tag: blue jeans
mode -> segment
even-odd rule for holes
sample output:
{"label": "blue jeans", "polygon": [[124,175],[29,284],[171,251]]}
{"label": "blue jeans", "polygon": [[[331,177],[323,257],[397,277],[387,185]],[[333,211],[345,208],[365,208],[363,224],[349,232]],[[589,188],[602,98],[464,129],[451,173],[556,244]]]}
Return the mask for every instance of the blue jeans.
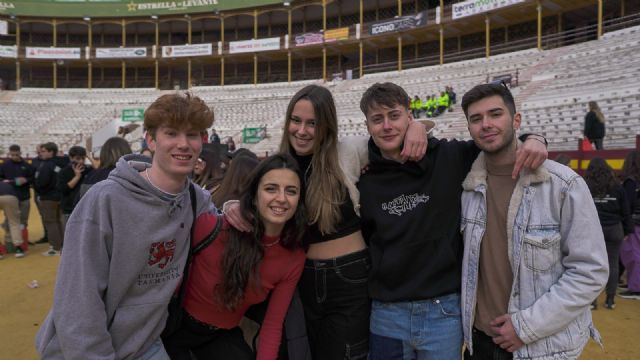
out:
{"label": "blue jeans", "polygon": [[463,339],[461,317],[460,295],[456,293],[426,300],[403,302],[392,302],[388,303],[373,301],[370,326],[370,360],[449,359],[460,359],[462,355],[462,347]]}

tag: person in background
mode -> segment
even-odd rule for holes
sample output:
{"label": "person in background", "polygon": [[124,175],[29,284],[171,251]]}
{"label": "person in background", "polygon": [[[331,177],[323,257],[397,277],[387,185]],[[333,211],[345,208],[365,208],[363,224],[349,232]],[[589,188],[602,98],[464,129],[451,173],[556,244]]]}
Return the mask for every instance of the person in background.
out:
{"label": "person in background", "polygon": [[40,161],[36,170],[34,184],[34,188],[38,196],[41,214],[50,246],[49,250],[41,255],[46,256],[55,256],[60,255],[63,243],[63,221],[60,206],[61,195],[57,187],[57,178],[58,174],[62,168],[61,157],[57,156],[58,152],[58,147],[54,142],[43,143],[40,149]]}
{"label": "person in background", "polygon": [[201,187],[213,194],[217,191],[220,186],[224,175],[224,171],[221,166],[221,158],[218,147],[207,147],[202,150],[194,167],[193,181]]}
{"label": "person in background", "polygon": [[83,181],[86,177],[93,169],[93,167],[85,164],[87,152],[85,148],[80,146],[72,146],[69,150],[69,157],[71,161],[69,165],[61,169],[57,177],[57,189],[61,195],[60,207],[63,215],[63,233],[67,222],[75,206],[75,201]]}
{"label": "person in background", "polygon": [[[16,191],[19,200],[20,224],[22,241],[22,250],[26,252],[28,244],[28,222],[30,210],[30,199],[31,201],[30,187],[33,182],[34,168],[30,165],[22,158],[20,146],[14,144],[9,146],[9,157],[0,167],[0,181],[4,181],[10,183]],[[9,239],[10,232],[7,217],[2,225],[5,232],[5,241]]]}
{"label": "person in background", "polygon": [[[603,158],[595,157],[590,162],[584,175],[584,179],[589,188],[598,213],[599,221],[601,225],[609,263],[609,278],[607,282],[605,307],[610,310],[615,308],[615,299],[619,276],[619,259],[620,249],[624,239],[633,232],[633,226],[627,196],[611,168]],[[597,304],[594,299],[591,309],[597,309]]]}
{"label": "person in background", "polygon": [[252,172],[243,188],[240,204],[241,213],[253,224],[255,231],[248,233],[240,232],[229,225],[222,216],[214,212],[201,215],[196,222],[192,247],[197,246],[215,227],[217,222],[222,222],[221,231],[213,242],[194,257],[186,286],[183,308],[185,314],[181,328],[171,335],[163,339],[166,349],[172,360],[184,360],[199,359],[205,360],[218,358],[222,359],[247,360],[256,358],[246,342],[238,325],[250,305],[261,303],[270,295],[268,307],[260,332],[257,350],[257,360],[276,360],[285,316],[304,265],[304,252],[301,241],[305,226],[303,199],[304,194],[295,160],[288,155],[276,154],[262,161]]}
{"label": "person in background", "polygon": [[598,151],[604,149],[603,144],[603,140],[606,134],[605,123],[606,120],[596,101],[590,101],[588,104],[588,111],[585,117],[585,123],[583,133],[584,135]]}
{"label": "person in background", "polygon": [[103,144],[100,150],[99,163],[98,167],[88,174],[83,180],[75,200],[74,207],[89,189],[94,185],[99,182],[107,179],[111,171],[114,170],[118,161],[121,157],[132,153],[132,149],[127,141],[120,137],[111,137]]}
{"label": "person in background", "polygon": [[633,299],[640,300],[640,151],[634,150],[626,155],[622,171],[623,185],[629,204],[630,211],[634,228],[632,233],[626,238],[621,247],[620,254],[621,260],[627,272],[627,288],[618,295],[626,299]]}
{"label": "person in background", "polygon": [[180,281],[190,247],[191,225],[197,216],[213,210],[208,193],[193,185],[189,178],[202,147],[200,132],[213,124],[214,115],[205,102],[189,93],[173,93],[160,96],[145,110],[144,117],[147,144],[154,154],[152,162],[138,161],[140,155],[132,154],[121,157],[107,179],[96,184],[85,194],[72,214],[67,225],[64,251],[58,269],[52,307],[36,335],[36,345],[40,358],[49,360],[102,359],[169,360],[160,338],[168,317],[167,306]]}
{"label": "person in background", "polygon": [[227,141],[228,151],[233,153],[234,152],[236,151],[236,146],[234,141],[232,137],[230,135],[227,139]]}
{"label": "person in background", "polygon": [[218,145],[221,143],[220,138],[215,129],[212,129],[212,132],[210,136],[209,143],[216,145]]}
{"label": "person in background", "polygon": [[[8,222],[9,228],[9,239],[13,244],[15,251],[15,257],[20,258],[24,257],[26,252],[22,246],[23,241],[20,230],[20,214],[18,194],[12,185],[9,183],[2,181],[0,184],[0,208],[4,213],[4,215]],[[5,241],[6,237],[0,239],[0,260],[7,252]]]}
{"label": "person in background", "polygon": [[233,157],[225,175],[216,192],[212,196],[212,200],[216,207],[221,208],[226,201],[230,200],[239,199],[242,193],[241,189],[244,185],[252,171],[259,163],[257,157],[253,157],[246,155],[239,155]]}

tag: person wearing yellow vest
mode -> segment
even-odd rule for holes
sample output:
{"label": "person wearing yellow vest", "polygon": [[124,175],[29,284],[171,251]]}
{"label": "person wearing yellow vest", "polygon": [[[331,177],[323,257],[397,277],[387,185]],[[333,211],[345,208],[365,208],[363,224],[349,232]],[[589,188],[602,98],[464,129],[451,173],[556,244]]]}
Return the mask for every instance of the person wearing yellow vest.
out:
{"label": "person wearing yellow vest", "polygon": [[434,111],[436,108],[436,104],[435,95],[431,95],[426,97],[426,101],[424,102],[423,103],[423,109],[425,110],[427,118],[428,117],[433,117]]}
{"label": "person wearing yellow vest", "polygon": [[435,117],[441,114],[446,111],[449,105],[449,97],[446,91],[442,91],[440,96],[437,100],[437,109],[435,113]]}
{"label": "person wearing yellow vest", "polygon": [[418,95],[415,95],[413,99],[410,102],[410,109],[414,118],[418,118],[420,117],[422,101]]}

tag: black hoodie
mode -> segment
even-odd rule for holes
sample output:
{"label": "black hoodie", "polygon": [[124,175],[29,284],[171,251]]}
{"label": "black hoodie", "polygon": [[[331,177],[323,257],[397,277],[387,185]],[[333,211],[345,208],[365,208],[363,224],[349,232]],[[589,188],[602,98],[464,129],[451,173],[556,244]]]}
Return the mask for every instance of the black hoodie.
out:
{"label": "black hoodie", "polygon": [[471,142],[450,141],[431,138],[429,142],[426,156],[419,162],[409,162],[402,164],[382,157],[379,149],[372,140],[368,141],[370,163],[368,172],[361,176],[358,186],[360,193],[362,232],[369,244],[372,258],[372,265],[369,281],[371,299],[388,302],[423,300],[460,291],[463,241],[460,232],[460,223],[462,183],[480,150]]}

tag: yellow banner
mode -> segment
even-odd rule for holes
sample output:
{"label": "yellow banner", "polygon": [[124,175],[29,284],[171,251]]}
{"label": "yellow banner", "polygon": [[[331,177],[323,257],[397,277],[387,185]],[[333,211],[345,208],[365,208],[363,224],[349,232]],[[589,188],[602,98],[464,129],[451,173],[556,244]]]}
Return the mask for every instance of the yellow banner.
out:
{"label": "yellow banner", "polygon": [[349,38],[349,28],[347,27],[343,27],[341,28],[326,30],[324,33],[324,41],[327,42],[335,41],[340,40],[345,40]]}

